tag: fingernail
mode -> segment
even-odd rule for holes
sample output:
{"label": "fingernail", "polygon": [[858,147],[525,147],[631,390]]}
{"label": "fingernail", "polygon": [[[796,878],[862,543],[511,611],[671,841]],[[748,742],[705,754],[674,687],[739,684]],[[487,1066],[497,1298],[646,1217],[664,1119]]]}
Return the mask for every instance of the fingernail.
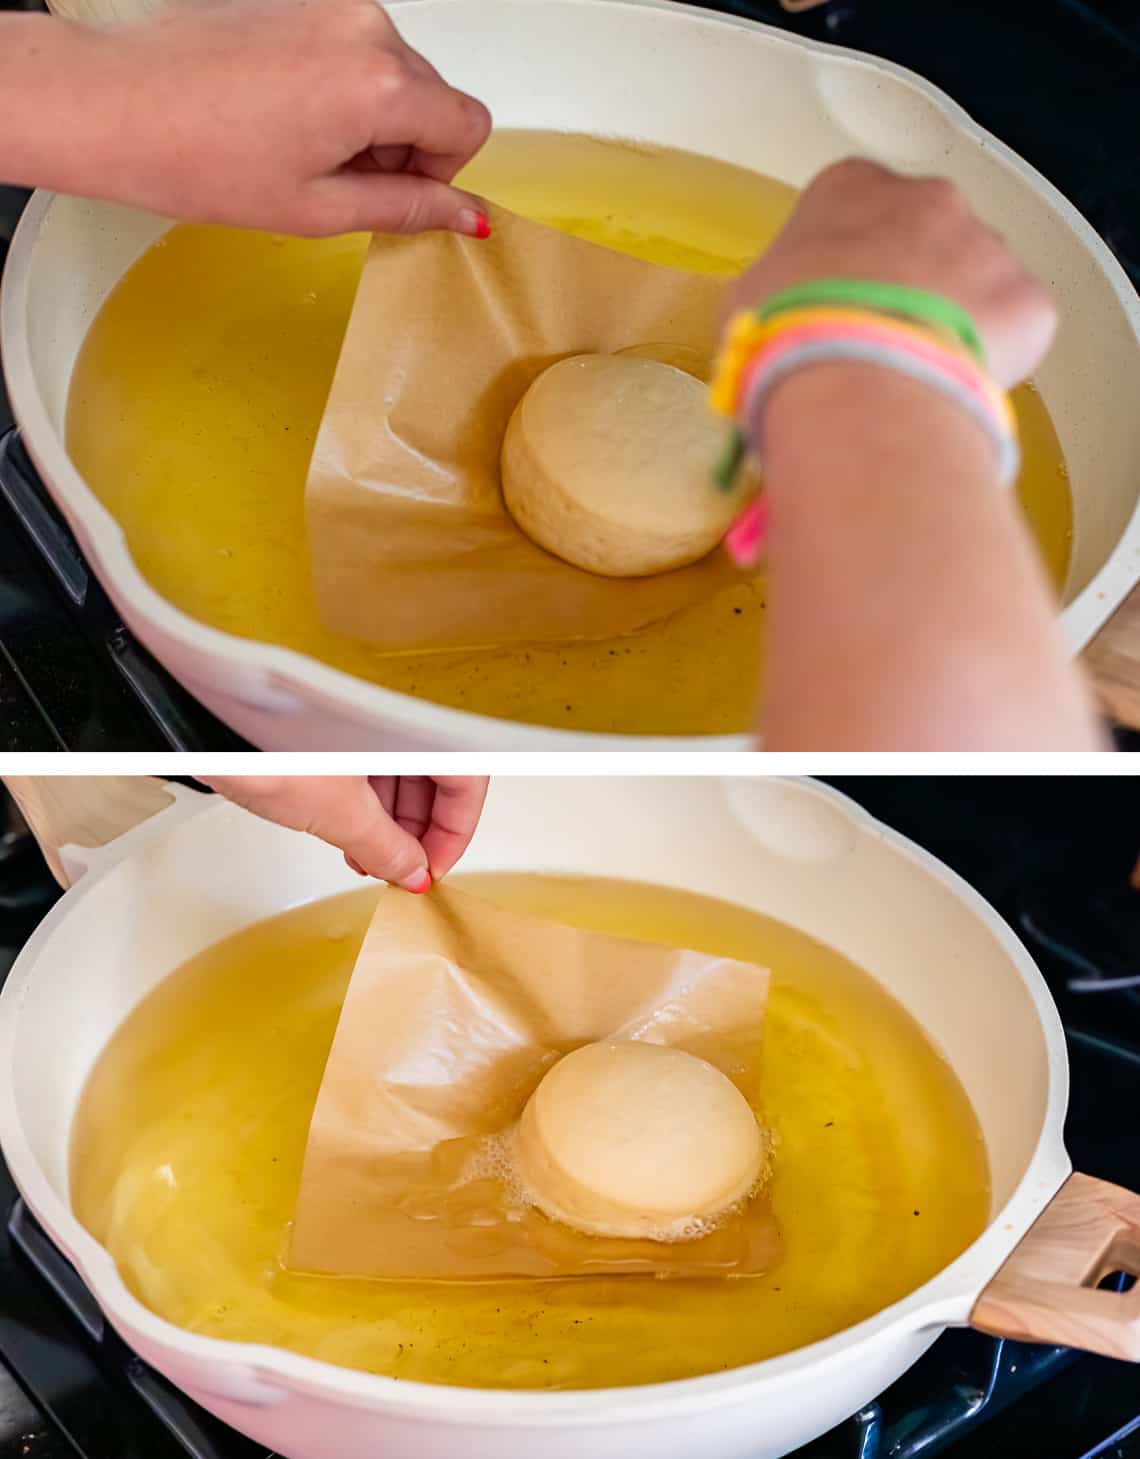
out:
{"label": "fingernail", "polygon": [[458,218],[460,232],[479,239],[485,239],[491,236],[491,226],[486,213],[473,209],[462,209]]}
{"label": "fingernail", "polygon": [[430,872],[425,868],[398,883],[403,889],[416,894],[425,893],[430,887],[432,883]]}
{"label": "fingernail", "polygon": [[348,867],[358,875],[363,877],[368,875],[361,865],[351,856],[346,853],[344,858]]}

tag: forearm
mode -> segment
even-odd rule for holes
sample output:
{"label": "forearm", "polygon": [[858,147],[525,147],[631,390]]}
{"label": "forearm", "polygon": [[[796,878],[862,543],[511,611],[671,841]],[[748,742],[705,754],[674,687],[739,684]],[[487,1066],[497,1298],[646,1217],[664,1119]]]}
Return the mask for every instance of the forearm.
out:
{"label": "forearm", "polygon": [[116,110],[120,100],[113,47],[96,31],[52,17],[35,14],[0,14],[0,182],[82,194],[107,190],[108,136],[116,126]]}
{"label": "forearm", "polygon": [[1102,746],[1082,679],[1068,658],[1055,624],[1056,608],[1012,496],[997,483],[992,446],[955,405],[924,386],[871,366],[838,364],[804,372],[779,387],[764,412],[765,474],[771,505],[768,654],[762,722],[765,746],[771,749],[1096,749]]}

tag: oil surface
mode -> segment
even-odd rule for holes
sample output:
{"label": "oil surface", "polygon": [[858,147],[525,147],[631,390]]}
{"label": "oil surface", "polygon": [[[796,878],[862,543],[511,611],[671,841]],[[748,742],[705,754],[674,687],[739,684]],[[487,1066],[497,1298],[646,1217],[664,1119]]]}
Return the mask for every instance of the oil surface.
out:
{"label": "oil surface", "polygon": [[[312,600],[303,515],[303,484],[368,240],[359,236],[315,242],[220,228],[179,226],[145,254],[117,286],[92,325],[74,371],[68,409],[68,451],[91,487],[122,525],[139,567],[159,592],[199,621],[242,636],[282,644],[375,683],[437,702],[502,718],[601,732],[675,734],[728,733],[747,729],[762,666],[763,583],[740,584],[665,622],[619,640],[460,653],[392,655],[322,629]],[[523,214],[656,262],[724,275],[738,271],[775,236],[795,197],[785,184],[708,159],[557,134],[499,132],[463,178],[469,186]],[[1040,398],[1024,389],[1016,394],[1026,460],[1019,492],[1056,584],[1063,581],[1069,554],[1070,504],[1059,444]]]}
{"label": "oil surface", "polygon": [[512,875],[457,877],[463,886],[520,909],[603,930],[761,961],[774,971],[765,1027],[761,1112],[777,1137],[770,1191],[784,1242],[783,1262],[769,1275],[735,1281],[672,1281],[624,1277],[461,1286],[377,1282],[289,1275],[279,1261],[296,1192],[307,1127],[352,964],[375,900],[369,889],[292,910],[214,946],[173,974],[125,1022],[94,1070],[77,1116],[71,1162],[71,1198],[80,1221],[112,1252],[130,1288],[151,1308],[182,1327],[223,1337],[270,1343],[347,1366],[408,1379],[488,1387],[557,1388],[645,1383],[732,1368],[834,1333],[902,1296],[947,1264],[981,1232],[989,1212],[988,1170],[980,1132],[960,1084],[915,1023],[868,975],[798,931],[726,903],[635,883]]}

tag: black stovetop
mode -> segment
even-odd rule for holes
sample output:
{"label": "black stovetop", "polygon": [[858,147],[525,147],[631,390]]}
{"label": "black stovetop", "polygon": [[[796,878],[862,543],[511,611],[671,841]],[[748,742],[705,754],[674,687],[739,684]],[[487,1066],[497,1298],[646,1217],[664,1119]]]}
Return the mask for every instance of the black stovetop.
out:
{"label": "black stovetop", "polygon": [[[776,0],[711,0],[709,7],[744,14],[805,34],[879,54],[926,75],[1060,187],[1104,236],[1136,283],[1140,283],[1140,153],[1135,119],[1140,83],[1140,4],[1135,0],[864,0],[832,0],[820,9],[789,15]],[[242,743],[193,701],[129,636],[96,582],[87,581],[67,533],[16,442],[8,441],[0,460],[0,745],[9,749],[232,749]],[[0,187],[0,261],[24,195]],[[1140,747],[1140,736],[1120,735],[1121,747]],[[0,390],[0,430],[10,420]]]}
{"label": "black stovetop", "polygon": [[[1140,1147],[1135,1116],[1140,1106],[1140,889],[1129,884],[1140,853],[1140,779],[922,780],[882,777],[832,782],[889,824],[923,844],[977,886],[1020,934],[1051,984],[1065,1023],[1073,1081],[1066,1138],[1077,1168],[1140,1190]],[[107,1331],[90,1296],[22,1209],[0,1160],[0,1459],[267,1459],[264,1450],[233,1434],[180,1396]],[[1140,1459],[1140,1370],[1127,1364],[956,1332],[943,1336],[914,1368],[863,1412],[791,1459],[1132,1459]],[[0,844],[0,945],[9,949],[3,969],[57,892],[26,842]],[[1074,992],[1069,986],[1130,977],[1138,988]]]}

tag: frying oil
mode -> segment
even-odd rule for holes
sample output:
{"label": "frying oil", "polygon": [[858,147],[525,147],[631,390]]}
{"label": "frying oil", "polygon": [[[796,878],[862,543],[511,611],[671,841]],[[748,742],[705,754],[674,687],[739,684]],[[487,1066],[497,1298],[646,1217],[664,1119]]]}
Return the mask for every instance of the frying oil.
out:
{"label": "frying oil", "polygon": [[[179,226],[143,255],[111,294],[94,322],[75,367],[68,408],[68,451],[92,488],[122,525],[141,571],[164,596],[201,622],[250,638],[282,644],[372,682],[454,707],[520,721],[602,732],[676,734],[739,732],[749,724],[762,659],[763,583],[740,583],[665,622],[618,640],[442,654],[391,654],[324,630],[314,609],[304,529],[302,488],[368,240],[358,236],[315,242],[220,228]],[[498,132],[462,181],[520,213],[656,262],[719,274],[736,273],[770,241],[789,213],[795,193],[772,179],[693,155],[560,134]],[[1072,513],[1060,447],[1040,396],[1025,388],[1016,394],[1026,460],[1018,492],[1055,584],[1062,584],[1068,561]]]}
{"label": "frying oil", "polygon": [[645,1383],[722,1370],[792,1349],[858,1321],[905,1294],[957,1256],[983,1230],[989,1206],[987,1162],[978,1125],[957,1078],[909,1015],[866,973],[800,932],[742,908],[670,889],[625,882],[498,873],[456,880],[503,905],[592,928],[762,962],[774,971],[765,1027],[760,1115],[775,1134],[770,1192],[783,1240],[783,1259],[759,1279],[672,1281],[621,1276],[463,1286],[382,1282],[292,1275],[280,1266],[311,1114],[345,988],[377,894],[367,889],[292,910],[214,945],[163,982],[127,1019],[98,1062],[80,1105],[73,1138],[70,1191],[77,1216],[113,1254],[128,1285],[153,1310],[184,1328],[232,1339],[270,1343],[346,1366],[407,1379],[486,1387],[561,1388]]}

